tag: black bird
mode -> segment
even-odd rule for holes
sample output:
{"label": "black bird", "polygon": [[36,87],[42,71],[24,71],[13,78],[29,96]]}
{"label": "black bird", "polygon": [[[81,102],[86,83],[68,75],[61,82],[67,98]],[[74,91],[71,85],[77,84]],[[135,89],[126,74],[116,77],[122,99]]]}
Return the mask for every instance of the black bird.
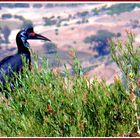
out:
{"label": "black bird", "polygon": [[8,76],[8,79],[10,79],[10,78],[13,74],[13,72],[16,72],[17,73],[21,71],[23,67],[23,57],[25,57],[25,62],[29,65],[29,69],[31,69],[31,56],[29,48],[30,46],[28,42],[26,41],[29,39],[37,39],[41,40],[50,41],[49,39],[41,35],[35,33],[32,26],[30,26],[18,32],[17,37],[16,35],[16,40],[18,51],[15,55],[12,55],[5,58],[0,62],[0,81],[2,84],[3,85],[5,84],[5,80],[4,75]]}

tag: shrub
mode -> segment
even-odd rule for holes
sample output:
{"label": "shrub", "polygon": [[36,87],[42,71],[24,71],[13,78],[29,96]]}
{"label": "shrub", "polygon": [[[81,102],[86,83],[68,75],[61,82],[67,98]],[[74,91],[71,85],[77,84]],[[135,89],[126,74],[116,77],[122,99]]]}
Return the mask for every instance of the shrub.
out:
{"label": "shrub", "polygon": [[23,16],[15,15],[14,14],[14,18],[24,21],[25,20]]}
{"label": "shrub", "polygon": [[78,12],[77,15],[82,18],[84,18],[88,16],[89,12],[87,11],[83,11],[85,12]]}
{"label": "shrub", "polygon": [[99,55],[105,55],[109,53],[108,44],[108,40],[112,38],[114,35],[114,34],[106,30],[99,30],[96,35],[92,35],[85,38],[84,42],[87,43],[91,44],[91,46],[94,41],[97,45],[98,46],[94,46],[92,47],[96,47],[96,51],[97,51]]}
{"label": "shrub", "polygon": [[[69,137],[86,137],[103,136],[101,137],[110,136],[120,136],[124,133],[129,133],[130,129],[131,130],[134,112],[133,111],[133,106],[131,102],[128,94],[125,89],[122,85],[120,79],[116,80],[112,86],[108,86],[104,81],[100,82],[95,78],[92,83],[85,77],[81,76],[76,72],[74,76],[70,76],[66,66],[64,72],[65,76],[61,76],[59,69],[54,69],[50,70],[47,65],[48,61],[44,58],[42,68],[40,71],[38,70],[39,66],[37,61],[34,62],[34,66],[32,72],[25,68],[22,75],[16,76],[18,80],[14,80],[15,86],[14,94],[10,89],[7,91],[3,90],[2,92],[3,94],[7,93],[10,95],[11,99],[8,100],[8,104],[4,101],[0,102],[0,120],[1,118],[0,125],[0,136],[27,136],[50,137]],[[80,68],[77,60],[74,62],[75,66],[75,72]],[[11,83],[7,83],[7,87],[8,85]]]}
{"label": "shrub", "polygon": [[44,5],[37,3],[32,6],[35,8],[40,8]]}
{"label": "shrub", "polygon": [[57,20],[55,19],[44,17],[43,19],[45,23],[45,25],[50,26],[55,25],[57,22]]}
{"label": "shrub", "polygon": [[[125,78],[126,79],[125,84],[132,82],[134,82],[133,84],[135,83],[136,85],[136,82],[140,76],[140,49],[138,45],[138,47],[134,47],[134,45],[133,45],[135,40],[134,39],[134,34],[131,32],[127,31],[127,40],[125,41],[120,41],[122,40],[115,41],[111,40],[110,45],[111,54],[113,59],[117,64],[122,71],[123,73],[123,78]],[[126,85],[129,86],[129,85],[130,84]]]}
{"label": "shrub", "polygon": [[[140,101],[139,97],[133,98],[134,96],[132,92],[136,93],[136,89],[140,87],[140,80],[139,83],[135,81],[139,76],[140,52],[139,47],[137,51],[136,51],[133,45],[134,38],[132,34],[128,32],[128,39],[123,46],[119,41],[110,40],[110,46],[113,60],[116,62],[128,80],[132,87],[125,88],[122,83],[119,77],[114,79],[114,83],[111,85],[107,85],[105,81],[100,81],[95,77],[93,81],[92,81],[78,72],[83,70],[78,60],[75,52],[73,51],[69,54],[73,61],[72,64],[74,71],[74,75],[70,75],[69,71],[66,65],[64,65],[65,68],[62,74],[59,68],[50,69],[48,66],[48,60],[45,58],[42,59],[42,67],[41,69],[38,60],[38,56],[34,56],[34,63],[32,71],[28,71],[28,67],[24,67],[22,74],[16,75],[16,79],[10,79],[14,81],[14,92],[9,88],[11,83],[7,82],[7,90],[2,89],[0,107],[0,136],[7,136],[11,137],[16,136],[21,136],[56,137],[103,137],[132,136],[132,134],[137,132],[137,136],[139,136],[139,109]],[[2,96],[8,94],[10,97],[7,102]],[[134,88],[134,91],[130,89]]]}
{"label": "shrub", "polygon": [[140,108],[140,71],[140,47],[138,46],[134,46],[134,42],[135,42],[134,38],[134,34],[131,32],[127,31],[127,40],[125,41],[118,40],[118,41],[111,40],[110,42],[110,46],[111,54],[113,59],[117,64],[120,69],[121,69],[122,73],[122,81],[124,86],[126,90],[127,91],[129,92],[131,100],[132,100],[135,107],[135,119],[137,119],[133,122],[133,126],[131,132],[133,132],[133,131],[139,135],[140,133],[140,121],[139,123],[140,112],[139,108]]}
{"label": "shrub", "polygon": [[27,3],[15,3],[14,6],[14,8],[29,8],[31,6]]}
{"label": "shrub", "polygon": [[48,52],[46,53],[56,53],[57,52],[57,48],[55,44],[53,43],[46,43],[43,45],[44,49]]}
{"label": "shrub", "polygon": [[31,20],[24,19],[22,24],[21,27],[22,28],[24,28],[31,25],[32,27],[33,25],[33,24]]}
{"label": "shrub", "polygon": [[108,13],[108,14],[112,15],[117,14],[121,14],[121,13],[129,11],[129,12],[133,10],[134,8],[139,7],[140,7],[140,4],[132,3],[123,3],[119,4],[115,4],[108,8],[107,7]]}
{"label": "shrub", "polygon": [[2,14],[2,19],[8,19],[12,18],[12,15],[10,14]]}

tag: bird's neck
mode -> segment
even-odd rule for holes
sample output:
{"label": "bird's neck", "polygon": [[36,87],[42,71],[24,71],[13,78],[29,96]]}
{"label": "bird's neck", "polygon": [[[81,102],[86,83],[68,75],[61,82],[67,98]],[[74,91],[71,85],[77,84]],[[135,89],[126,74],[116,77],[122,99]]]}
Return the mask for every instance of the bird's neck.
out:
{"label": "bird's neck", "polygon": [[27,38],[23,38],[22,36],[22,39],[20,33],[18,33],[16,39],[17,46],[18,52],[18,54],[29,54],[30,56],[30,52],[28,47],[24,45],[28,44],[29,46],[29,44],[26,39]]}
{"label": "bird's neck", "polygon": [[[21,49],[19,46],[18,49],[18,54],[26,54],[30,55],[30,52],[28,48],[26,49]],[[19,50],[19,48],[20,48],[20,49]]]}

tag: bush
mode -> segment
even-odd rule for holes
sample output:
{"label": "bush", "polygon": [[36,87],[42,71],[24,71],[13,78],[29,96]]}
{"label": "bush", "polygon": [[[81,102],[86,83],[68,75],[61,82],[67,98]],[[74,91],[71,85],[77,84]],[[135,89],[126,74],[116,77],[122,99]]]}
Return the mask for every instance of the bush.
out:
{"label": "bush", "polygon": [[94,16],[95,14],[96,16],[100,14],[99,13],[100,11],[96,8],[95,7],[92,11]]}
{"label": "bush", "polygon": [[18,19],[22,21],[24,21],[25,20],[23,16],[15,15],[14,14],[14,18]]}
{"label": "bush", "polygon": [[48,52],[46,53],[56,53],[57,52],[57,48],[55,44],[53,43],[46,43],[43,45],[44,49]]}
{"label": "bush", "polygon": [[8,19],[12,18],[12,15],[10,14],[2,14],[2,19]]}
{"label": "bush", "polygon": [[[63,76],[59,68],[52,69],[48,68],[48,62],[46,58],[42,58],[42,68],[39,67],[37,56],[34,56],[34,63],[32,71],[28,71],[28,66],[23,68],[22,74],[16,75],[16,79],[10,79],[14,81],[14,92],[10,88],[10,82],[6,83],[7,90],[2,88],[1,100],[0,105],[0,136],[7,136],[11,137],[18,136],[23,137],[27,136],[44,137],[103,137],[132,136],[137,133],[135,136],[139,136],[139,119],[140,109],[139,111],[140,100],[138,96],[136,98],[134,95],[140,88],[140,75],[139,71],[140,57],[140,47],[136,51],[133,45],[134,38],[132,33],[128,33],[128,39],[123,46],[120,41],[110,40],[110,46],[113,60],[116,62],[128,80],[130,87],[124,87],[119,77],[114,79],[114,83],[111,85],[107,85],[105,81],[100,81],[95,77],[93,81],[82,75],[79,72],[82,68],[74,52],[69,54],[73,61],[72,65],[75,72],[73,76],[71,76],[66,66],[63,72]],[[7,103],[2,96],[8,94],[10,97]],[[135,82],[138,78],[139,82]]]}
{"label": "bush", "polygon": [[29,8],[31,6],[27,3],[15,3],[14,6],[14,8]]}
{"label": "bush", "polygon": [[112,15],[116,14],[120,14],[124,12],[128,12],[127,11],[129,12],[133,10],[134,8],[139,7],[140,7],[140,4],[132,3],[122,3],[120,4],[115,4],[108,8],[107,7],[108,13],[108,14]]}
{"label": "bush", "polygon": [[87,11],[83,11],[85,12],[78,12],[77,15],[78,16],[82,18],[84,18],[88,16],[89,12]]}
{"label": "bush", "polygon": [[121,69],[122,73],[122,81],[125,88],[130,94],[130,97],[135,107],[135,116],[136,120],[132,123],[136,124],[131,128],[133,128],[132,131],[133,131],[139,135],[140,133],[140,119],[139,121],[140,115],[140,94],[140,48],[139,46],[135,47],[134,45],[135,41],[134,38],[134,34],[131,32],[127,31],[127,40],[125,41],[118,40],[118,41],[111,40],[110,42],[110,46],[111,54],[113,59],[117,64],[120,69]]}
{"label": "bush", "polygon": [[[95,78],[92,83],[86,78],[75,73],[75,76],[70,76],[66,66],[65,67],[65,77],[61,75],[59,69],[55,69],[51,70],[48,68],[46,59],[43,59],[43,63],[41,71],[38,71],[39,66],[37,61],[34,62],[34,67],[32,72],[25,68],[22,75],[18,76],[16,81],[14,79],[15,86],[14,95],[11,90],[6,91],[2,91],[3,94],[7,93],[11,96],[11,100],[8,101],[8,108],[5,101],[0,102],[0,120],[1,118],[0,125],[0,136],[27,136],[50,137],[90,137],[99,136],[103,137],[108,136],[121,136],[123,132],[127,133],[131,130],[134,113],[133,110],[133,106],[130,100],[129,95],[124,88],[121,83],[119,79],[111,86],[106,85],[104,81],[100,82]],[[79,69],[78,61],[75,61],[75,69]],[[11,83],[7,83],[7,85]]]}
{"label": "bush", "polygon": [[31,20],[28,20],[24,19],[22,24],[21,27],[22,28],[24,28],[28,26],[33,26],[33,24]]}
{"label": "bush", "polygon": [[134,34],[131,32],[127,32],[127,39],[128,40],[124,41],[119,40],[115,42],[116,41],[111,40],[110,45],[111,54],[113,59],[117,64],[122,71],[123,73],[123,78],[125,78],[126,79],[125,84],[129,84],[126,86],[130,86],[129,83],[134,81],[133,86],[135,82],[136,85],[136,82],[140,76],[140,49],[138,45],[138,47],[134,47]]}
{"label": "bush", "polygon": [[45,23],[45,25],[50,26],[55,25],[57,22],[57,20],[55,19],[44,17],[43,19]]}
{"label": "bush", "polygon": [[35,8],[40,8],[44,5],[37,3],[32,6]]}
{"label": "bush", "polygon": [[99,55],[105,55],[109,53],[108,44],[108,40],[112,38],[114,35],[114,34],[106,30],[99,30],[96,35],[92,35],[90,36],[85,38],[84,41],[86,43],[88,43],[92,45],[93,41],[94,42],[98,45],[96,46],[93,46],[94,49],[96,47],[96,51],[97,51]]}

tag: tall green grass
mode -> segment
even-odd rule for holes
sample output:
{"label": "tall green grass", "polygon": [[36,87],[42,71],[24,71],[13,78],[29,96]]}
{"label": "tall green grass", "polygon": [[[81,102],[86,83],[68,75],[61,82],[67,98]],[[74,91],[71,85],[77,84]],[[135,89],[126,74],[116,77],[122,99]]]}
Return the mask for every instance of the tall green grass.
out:
{"label": "tall green grass", "polygon": [[[91,82],[86,76],[82,76],[77,72],[81,67],[75,58],[73,64],[75,72],[75,75],[71,76],[65,66],[65,76],[61,76],[61,71],[58,69],[52,69],[48,68],[47,61],[48,60],[44,59],[43,60],[42,68],[39,68],[38,60],[35,60],[32,71],[28,71],[27,67],[24,68],[23,73],[19,75],[15,75],[14,82],[15,89],[11,90],[10,85],[7,81],[7,90],[3,90],[0,98],[0,136],[17,137],[22,136],[27,137],[37,137],[35,136],[42,137],[92,137],[129,136],[133,133],[138,131],[137,123],[135,124],[137,121],[135,105],[130,95],[131,95],[130,91],[123,85],[120,78],[115,78],[113,85],[107,85],[105,81],[100,81],[96,78]],[[9,95],[8,100],[4,98],[5,93]],[[111,46],[113,47],[113,41]]]}

